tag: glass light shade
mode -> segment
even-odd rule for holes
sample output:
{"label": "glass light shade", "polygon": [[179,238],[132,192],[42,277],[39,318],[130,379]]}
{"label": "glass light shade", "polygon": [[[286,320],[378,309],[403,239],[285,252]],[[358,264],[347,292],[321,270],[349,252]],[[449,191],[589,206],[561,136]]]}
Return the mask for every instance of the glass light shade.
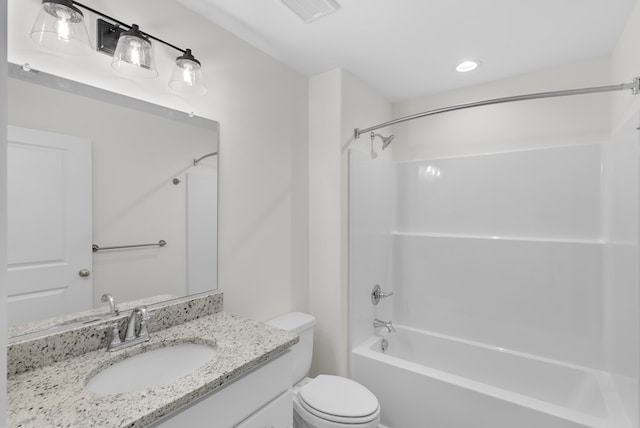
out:
{"label": "glass light shade", "polygon": [[33,40],[43,47],[67,54],[72,55],[88,55],[92,53],[93,49],[84,20],[84,16],[78,8],[74,6],[71,0],[43,0],[40,10],[31,31],[30,35]]}
{"label": "glass light shade", "polygon": [[113,68],[125,74],[136,77],[155,78],[158,74],[155,64],[152,45],[148,37],[141,33],[137,25],[133,24],[131,29],[122,33],[119,38],[114,54],[112,64]]}
{"label": "glass light shade", "polygon": [[204,95],[207,91],[202,74],[201,68],[201,64],[192,54],[190,49],[186,49],[185,53],[181,56],[176,58],[175,66],[169,82],[169,87],[174,90],[187,95],[195,95],[199,96]]}

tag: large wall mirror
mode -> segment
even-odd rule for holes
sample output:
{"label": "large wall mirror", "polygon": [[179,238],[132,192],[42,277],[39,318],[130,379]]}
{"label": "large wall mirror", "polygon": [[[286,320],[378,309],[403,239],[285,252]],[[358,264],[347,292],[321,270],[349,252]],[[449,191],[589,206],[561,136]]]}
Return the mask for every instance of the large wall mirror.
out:
{"label": "large wall mirror", "polygon": [[[8,84],[9,162],[9,261],[10,267],[9,308],[10,336],[20,334],[22,324],[92,308],[108,311],[108,304],[100,300],[103,294],[110,293],[118,303],[148,298],[164,300],[217,288],[217,177],[218,123],[35,71],[25,71],[21,66],[11,65]],[[75,254],[70,242],[75,239],[80,243],[79,262],[70,261]],[[64,273],[59,269],[46,274],[45,265],[59,266],[67,264],[68,269]],[[157,244],[161,241],[167,244],[102,250],[103,248],[145,244]],[[65,140],[74,148],[80,146],[80,155],[69,155]],[[50,288],[38,288],[43,280],[56,279]],[[93,244],[102,249],[94,253]]]}

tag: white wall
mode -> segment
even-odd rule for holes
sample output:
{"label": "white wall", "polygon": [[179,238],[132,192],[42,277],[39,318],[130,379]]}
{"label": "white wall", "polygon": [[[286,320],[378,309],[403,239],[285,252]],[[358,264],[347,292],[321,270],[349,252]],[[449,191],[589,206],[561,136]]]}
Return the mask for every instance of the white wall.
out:
{"label": "white wall", "polygon": [[311,78],[309,86],[310,121],[309,136],[310,251],[309,310],[317,319],[314,362],[311,370],[315,373],[335,373],[343,375],[347,374],[348,345],[348,250],[348,147],[369,151],[368,137],[353,142],[353,128],[390,119],[390,104],[349,73],[338,69]]}
{"label": "white wall", "polygon": [[[6,317],[7,312],[6,305],[7,256],[6,209],[6,168],[2,167],[0,177],[0,349],[6,349],[6,334],[7,330]],[[6,378],[6,352],[0,352],[0,426],[5,426],[7,419]],[[7,55],[6,51],[7,29],[6,2],[2,0],[0,4],[0,37],[0,63],[5,64]],[[0,130],[6,129],[7,107],[6,97],[0,97]],[[6,132],[0,133],[0,166],[6,165]],[[0,93],[6,94],[7,67],[0,67]]]}
{"label": "white wall", "polygon": [[[610,127],[609,93],[501,104],[457,111],[416,120],[395,126],[394,155],[396,160],[421,159],[573,144],[582,144],[602,141],[609,135]],[[502,80],[487,84],[410,100],[394,105],[394,118],[438,108],[469,102],[523,94],[604,85],[609,83],[609,58],[601,58]]]}
{"label": "white wall", "polygon": [[341,138],[340,134],[341,116],[341,70],[334,70],[311,78],[309,84],[309,259],[309,310],[316,318],[317,322],[314,332],[314,353],[312,372],[319,373],[342,373],[346,359],[344,337],[346,312],[342,295],[341,219]]}
{"label": "white wall", "polygon": [[175,52],[161,45],[155,46],[160,77],[151,81],[131,80],[119,76],[110,68],[108,56],[96,52],[88,58],[63,57],[39,50],[29,39],[28,33],[40,2],[35,0],[9,0],[10,8],[9,60],[21,64],[27,62],[37,69],[151,102],[219,121],[221,125],[220,139],[219,284],[225,295],[225,308],[232,312],[257,319],[264,319],[295,309],[308,310],[307,229],[307,79],[198,15],[172,2],[164,2],[161,9],[154,0],[126,1],[94,1],[92,6],[119,19],[138,23],[142,29],[183,47],[190,47],[203,65],[208,88],[208,95],[195,99],[183,98],[165,87]]}

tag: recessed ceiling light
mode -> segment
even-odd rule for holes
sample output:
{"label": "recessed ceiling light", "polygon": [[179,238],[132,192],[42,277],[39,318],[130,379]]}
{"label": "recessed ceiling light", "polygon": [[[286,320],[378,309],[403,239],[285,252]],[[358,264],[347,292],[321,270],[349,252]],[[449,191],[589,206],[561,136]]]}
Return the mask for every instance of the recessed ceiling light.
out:
{"label": "recessed ceiling light", "polygon": [[480,62],[477,60],[466,60],[468,61],[464,61],[457,65],[456,70],[459,72],[468,72],[474,70],[479,66]]}

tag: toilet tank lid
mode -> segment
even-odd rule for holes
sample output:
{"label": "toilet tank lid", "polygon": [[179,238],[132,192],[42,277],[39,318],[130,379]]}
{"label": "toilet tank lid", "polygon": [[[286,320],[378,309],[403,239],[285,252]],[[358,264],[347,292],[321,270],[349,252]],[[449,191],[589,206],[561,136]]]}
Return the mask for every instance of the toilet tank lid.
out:
{"label": "toilet tank lid", "polygon": [[291,312],[264,322],[266,324],[278,328],[293,332],[298,333],[314,326],[315,324],[315,317],[309,314],[298,312]]}

